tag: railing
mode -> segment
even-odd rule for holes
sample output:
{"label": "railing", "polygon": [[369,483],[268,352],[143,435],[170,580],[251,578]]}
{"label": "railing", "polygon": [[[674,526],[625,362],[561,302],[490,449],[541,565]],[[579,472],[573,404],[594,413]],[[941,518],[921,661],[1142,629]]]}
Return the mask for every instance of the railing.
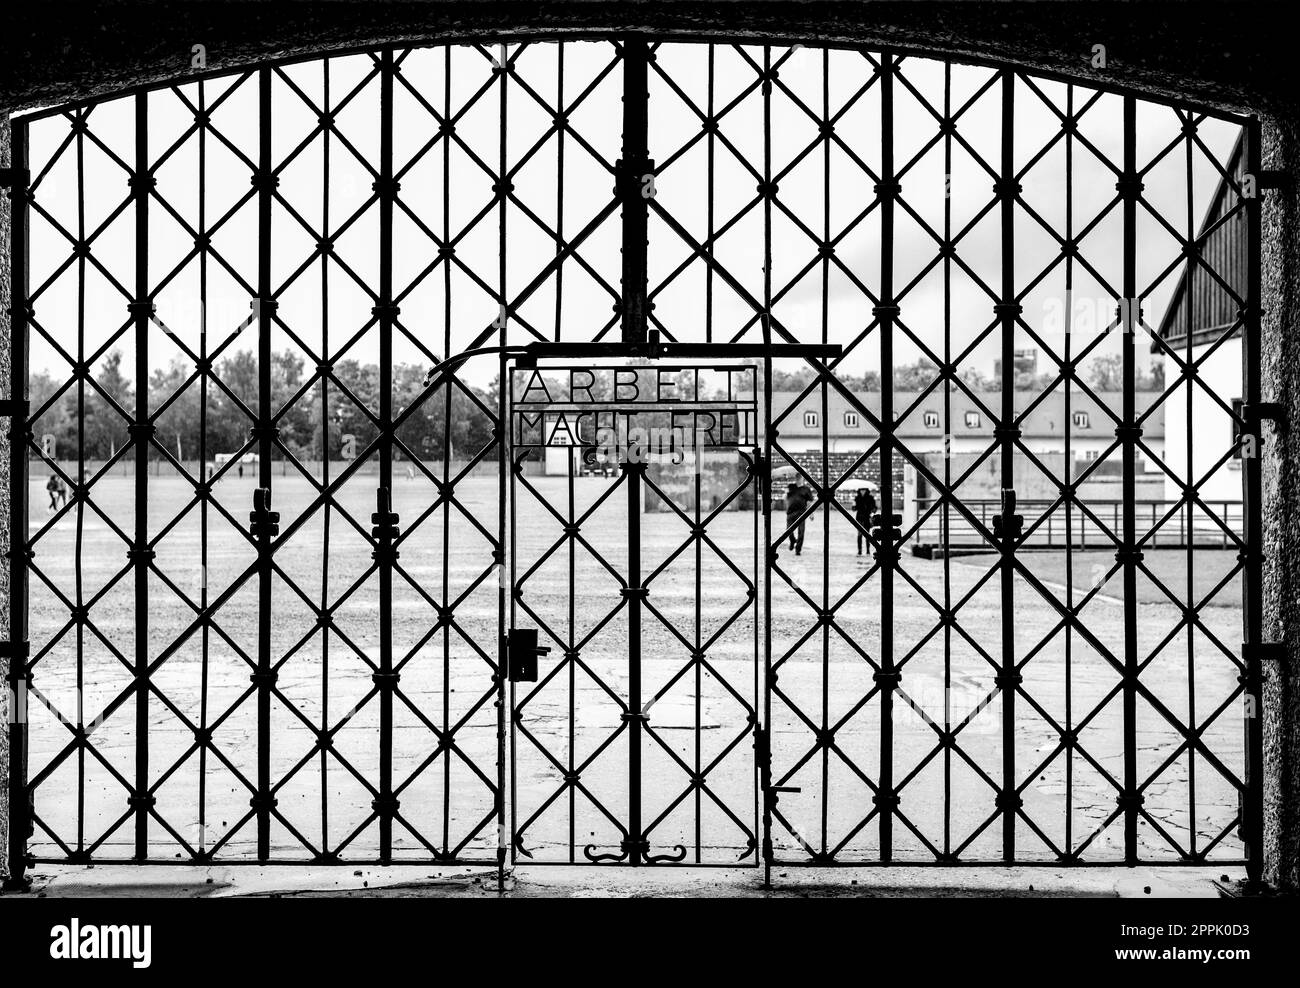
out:
{"label": "railing", "polygon": [[[1024,544],[1034,547],[1071,546],[1076,549],[1107,549],[1121,537],[1125,504],[1122,499],[1090,499],[1068,506],[1053,499],[1019,500],[1017,510],[1023,517]],[[1145,545],[1167,548],[1186,547],[1190,535],[1193,546],[1226,548],[1235,544],[1230,533],[1244,533],[1243,506],[1240,500],[1203,501],[1204,507],[1162,500],[1135,500],[1138,539],[1151,535]],[[952,507],[939,507],[927,518],[912,537],[913,543],[959,549],[993,547],[965,514]],[[961,499],[963,507],[976,518],[985,531],[993,531],[993,519],[1002,509],[998,498]],[[917,498],[917,518],[921,518],[943,498]]]}

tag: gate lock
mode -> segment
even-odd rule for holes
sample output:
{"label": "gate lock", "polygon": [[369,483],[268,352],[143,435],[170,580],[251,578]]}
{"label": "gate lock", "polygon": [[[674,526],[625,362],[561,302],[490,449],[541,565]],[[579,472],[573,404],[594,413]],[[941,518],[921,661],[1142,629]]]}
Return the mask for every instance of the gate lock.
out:
{"label": "gate lock", "polygon": [[549,653],[551,647],[538,645],[538,631],[534,628],[510,629],[506,636],[506,642],[508,677],[510,682],[536,682],[538,678],[538,658]]}

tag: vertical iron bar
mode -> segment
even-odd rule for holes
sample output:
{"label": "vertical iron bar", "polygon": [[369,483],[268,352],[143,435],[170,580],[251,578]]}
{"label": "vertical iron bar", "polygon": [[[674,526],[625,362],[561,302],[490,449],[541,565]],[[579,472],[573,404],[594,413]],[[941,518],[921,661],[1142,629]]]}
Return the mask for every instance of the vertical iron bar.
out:
{"label": "vertical iron bar", "polygon": [[[702,744],[703,648],[704,643],[702,623],[703,572],[703,538],[698,534],[694,539],[694,648],[696,653],[692,660],[694,679],[693,742],[693,770],[697,778],[703,778]],[[701,499],[703,494],[702,475],[703,470],[702,453],[698,450],[693,450],[694,455],[700,458],[695,461],[693,484],[694,524],[698,530],[701,524]],[[701,861],[701,847],[702,791],[697,786],[694,795],[694,852],[696,864]]]}
{"label": "vertical iron bar", "polygon": [[[272,70],[265,67],[259,70],[258,253],[257,309],[259,370],[257,428],[259,486],[267,492],[268,503],[272,484],[271,303],[271,241],[273,168],[272,163]],[[259,603],[258,618],[257,701],[258,743],[257,764],[257,795],[254,801],[257,819],[258,860],[265,862],[270,856],[270,810],[272,803],[270,756],[270,724],[272,561],[271,530],[265,520],[260,524],[257,538]]]}
{"label": "vertical iron bar", "polygon": [[502,513],[508,510],[510,548],[508,562],[508,618],[499,640],[498,674],[503,686],[508,679],[510,715],[510,861],[517,864],[518,817],[517,725],[520,719],[517,703],[516,683],[509,675],[507,651],[505,644],[505,628],[514,628],[519,592],[517,588],[518,533],[517,486],[513,442],[513,412],[509,403],[513,401],[511,376],[503,353],[501,365],[503,373],[501,391],[504,396],[501,400],[507,419],[504,424],[509,448],[506,457],[505,468],[509,470],[509,503],[505,502],[505,484],[500,491]]}
{"label": "vertical iron bar", "polygon": [[[443,490],[451,490],[451,462],[454,452],[452,446],[453,380],[444,381],[442,407],[444,440],[441,448],[442,482]],[[451,194],[451,138],[445,134],[442,141],[443,161],[442,204],[443,227],[442,244],[452,243],[450,198]],[[444,322],[444,344],[442,352],[444,361],[452,354],[452,309],[453,287],[451,260],[443,260]],[[443,533],[441,603],[445,613],[451,602],[450,581],[451,511],[443,509],[442,513]],[[451,758],[444,758],[442,767],[443,781],[443,810],[442,831],[444,856],[450,852],[450,832]],[[444,50],[444,89],[443,120],[452,120],[451,101],[452,84],[451,67],[452,49],[449,45]],[[452,629],[449,622],[444,622],[442,638],[443,684],[451,684]],[[450,688],[442,690],[442,730],[447,736],[452,731]],[[502,362],[499,390],[504,391],[506,379]],[[503,855],[504,845],[499,832],[498,856]],[[498,709],[499,728],[505,711]],[[504,882],[503,865],[499,870],[499,880]],[[499,786],[497,800],[503,798]],[[503,523],[499,510],[499,524]],[[498,772],[504,771],[499,764]]]}
{"label": "vertical iron bar", "polygon": [[11,124],[10,164],[15,177],[10,192],[10,344],[11,360],[9,393],[11,402],[9,439],[10,495],[9,532],[9,651],[8,655],[9,721],[9,769],[7,783],[9,818],[8,841],[8,888],[23,889],[26,883],[27,843],[31,827],[32,798],[28,786],[28,675],[27,582],[28,548],[27,436],[30,426],[27,409],[28,268],[27,215],[27,124],[15,119]]}
{"label": "vertical iron bar", "polygon": [[1136,263],[1137,243],[1136,233],[1137,179],[1136,154],[1136,100],[1126,95],[1123,113],[1123,216],[1124,238],[1123,265],[1123,295],[1118,316],[1121,322],[1122,370],[1122,452],[1124,636],[1123,717],[1124,743],[1124,789],[1123,800],[1125,851],[1126,865],[1137,864],[1137,832],[1138,810],[1136,716],[1138,661],[1136,576],[1135,365],[1134,335],[1137,317]]}
{"label": "vertical iron bar", "polygon": [[[514,452],[511,447],[508,463],[510,471],[509,505],[510,527],[510,561],[509,628],[515,627],[519,594],[517,586],[518,530],[518,504]],[[511,861],[518,862],[518,822],[517,733],[515,727],[520,718],[517,702],[517,688],[512,678],[509,684],[511,720],[510,742],[511,782]],[[497,343],[504,348],[509,337],[507,303],[507,260],[506,245],[507,219],[506,198],[502,194],[498,214],[498,286],[500,302],[500,328]],[[498,181],[504,185],[508,173],[507,156],[508,87],[506,45],[499,46],[498,59],[502,67],[499,95],[498,164]],[[500,639],[499,673],[505,679],[509,673],[504,633]],[[513,399],[508,372],[501,382],[501,390],[507,393],[507,412]],[[503,373],[507,369],[504,358],[502,363]]]}
{"label": "vertical iron bar", "polygon": [[[1195,390],[1191,378],[1184,383],[1184,462],[1187,472],[1183,494],[1187,501],[1183,512],[1189,531],[1194,531],[1194,498],[1188,496],[1193,492],[1194,474],[1193,399]],[[1184,336],[1184,357],[1188,368],[1194,365],[1193,334],[1190,330],[1199,314],[1196,304],[1196,260],[1189,254],[1185,262],[1183,298],[1188,331]],[[1191,243],[1197,236],[1195,205],[1194,161],[1195,153],[1191,127],[1183,135],[1185,178],[1185,237]],[[1189,622],[1185,636],[1185,649],[1187,676],[1187,725],[1196,726],[1196,630],[1194,622]],[[1187,753],[1188,844],[1188,854],[1195,858],[1197,843],[1196,808],[1196,747],[1189,744]],[[1184,606],[1194,608],[1197,602],[1195,587],[1195,542],[1194,538],[1185,540]],[[1192,114],[1178,115],[1185,124],[1194,125]],[[1156,527],[1155,508],[1153,504],[1150,531]]]}
{"label": "vertical iron bar", "polygon": [[[325,126],[321,131],[322,174],[322,192],[321,233],[326,239],[331,236],[330,186],[331,166],[331,129]],[[331,480],[330,458],[329,377],[323,374],[320,381],[320,411],[322,426],[321,450],[323,487],[329,488]],[[330,556],[329,549],[331,514],[331,503],[327,500],[322,507],[321,585],[320,609],[323,614],[328,612],[330,593]],[[330,689],[330,629],[322,625],[321,632],[321,698],[320,731],[329,731]],[[321,790],[321,854],[329,855],[329,820],[328,805],[329,753],[323,745],[320,752],[319,774]],[[321,269],[321,359],[330,360],[329,328],[329,254],[320,257]],[[330,62],[328,58],[322,60],[322,109],[326,114],[331,113]]]}
{"label": "vertical iron bar", "polygon": [[882,54],[880,68],[881,106],[881,166],[879,192],[881,215],[880,301],[877,310],[880,352],[881,403],[880,408],[880,515],[878,559],[880,566],[880,702],[880,756],[877,801],[879,812],[879,855],[883,862],[892,860],[893,787],[894,577],[896,543],[894,538],[893,377],[894,358],[893,345],[894,326],[897,313],[893,293],[894,186],[894,106],[893,101],[894,55]]}
{"label": "vertical iron bar", "polygon": [[[509,368],[506,356],[502,350],[498,365],[497,439],[498,449],[498,541],[494,556],[497,568],[498,598],[497,621],[499,642],[504,641],[507,600],[507,572],[505,562],[505,550],[507,534],[507,474],[511,454],[508,411],[509,389]],[[499,653],[495,673],[497,720],[497,764],[495,801],[497,832],[498,892],[504,891],[508,843],[505,800],[506,770],[507,697],[505,657]],[[449,660],[445,660],[444,669],[449,669]],[[444,358],[450,354],[449,349],[444,352]],[[444,464],[447,458],[444,444]]]}
{"label": "vertical iron bar", "polygon": [[618,165],[619,192],[622,205],[622,337],[625,342],[644,342],[647,338],[648,298],[647,270],[648,202],[642,191],[642,183],[651,168],[648,153],[648,47],[645,39],[629,36],[623,40],[623,82],[622,157]]}
{"label": "vertical iron bar", "polygon": [[[628,705],[630,730],[629,741],[629,783],[628,862],[633,865],[640,865],[642,852],[641,791],[641,750],[643,714],[641,696],[641,619],[642,615],[640,531],[641,478],[644,463],[640,458],[643,451],[629,448],[629,459],[625,466],[625,480],[627,488],[628,536],[628,660],[629,672]],[[631,455],[639,458],[634,462]]]}
{"label": "vertical iron bar", "polygon": [[[945,439],[942,521],[944,608],[946,614],[952,611],[952,570],[950,546],[950,525],[952,478],[952,437],[955,431],[952,422],[952,386],[943,381],[943,416]],[[952,62],[944,61],[944,97],[943,118],[947,126],[944,136],[945,182],[949,192],[944,201],[944,243],[951,249],[952,237],[952,207],[951,186],[953,166],[952,83]],[[943,260],[944,298],[944,364],[954,371],[952,349],[952,252],[949,248]],[[943,806],[944,828],[943,856],[947,860],[952,853],[952,746],[945,744],[943,754],[944,798]],[[952,650],[952,622],[945,619],[943,632],[944,644],[944,699],[943,728],[946,736],[951,730]],[[924,509],[918,504],[918,515]]]}
{"label": "vertical iron bar", "polygon": [[[201,583],[199,595],[201,612],[206,614],[209,604],[208,577],[208,559],[210,494],[207,472],[207,435],[210,374],[207,365],[206,317],[208,300],[208,268],[206,188],[207,142],[206,94],[205,83],[200,81],[197,88],[198,111],[205,116],[197,129],[198,153],[198,231],[205,243],[199,250],[199,355],[203,365],[200,374],[198,456],[197,468],[202,494],[200,501],[200,565]],[[209,687],[211,652],[210,627],[205,623],[201,631],[200,729],[206,738],[209,718]],[[201,857],[207,854],[207,781],[208,745],[199,746],[198,827],[198,853]]]}
{"label": "vertical iron bar", "polygon": [[[771,199],[764,201],[764,286],[762,327],[765,383],[764,404],[764,452],[761,477],[764,518],[764,641],[764,717],[757,741],[763,804],[763,842],[764,888],[770,888],[774,851],[771,834],[772,810],[778,796],[772,787],[772,691],[775,675],[772,666],[772,591],[771,576],[776,557],[775,547],[772,542],[772,508],[771,487],[773,444],[772,401],[773,371],[771,319],[772,297]],[[770,102],[770,98],[764,102],[764,184],[771,186],[771,133]],[[765,48],[765,71],[770,64],[770,49]],[[710,184],[710,200],[714,191]],[[710,240],[710,250],[716,249]]]}
{"label": "vertical iron bar", "polygon": [[763,677],[762,698],[763,710],[761,722],[755,727],[755,750],[758,767],[761,807],[761,856],[763,871],[763,888],[770,889],[774,850],[771,835],[772,811],[772,750],[771,726],[773,672],[772,667],[772,539],[771,468],[773,451],[772,434],[772,389],[773,361],[771,353],[769,319],[763,318],[764,347],[763,368],[763,412],[764,418],[763,445],[756,482],[755,499],[762,516],[762,546],[763,621],[762,636]]}
{"label": "vertical iron bar", "polygon": [[[622,154],[618,176],[622,206],[622,337],[625,342],[644,342],[647,338],[648,300],[647,243],[648,201],[642,192],[642,183],[650,168],[648,152],[648,45],[644,39],[629,35],[623,41],[623,85]],[[641,681],[641,617],[640,526],[642,461],[630,462],[625,465],[628,520],[628,571],[629,753],[629,787],[628,860],[633,866],[641,862],[643,836],[641,830],[641,748],[642,722]]]}
{"label": "vertical iron bar", "polygon": [[[1067,607],[1073,612],[1075,605],[1073,562],[1073,509],[1075,504],[1072,402],[1073,374],[1069,373],[1062,378],[1065,392],[1063,423],[1065,434],[1064,473],[1070,495],[1064,499],[1066,540],[1066,556],[1065,577]],[[1069,253],[1064,262],[1065,289],[1063,358],[1066,368],[1073,366],[1072,321],[1073,300],[1074,256]],[[1065,134],[1065,240],[1073,244],[1074,234],[1073,164],[1074,160],[1074,130],[1069,128]],[[1064,638],[1064,713],[1066,730],[1073,733],[1073,643],[1076,629],[1067,626]],[[1075,746],[1070,743],[1065,752],[1065,814],[1064,847],[1068,859],[1073,853],[1073,775]],[[1074,87],[1066,85],[1066,119],[1074,120]],[[1086,517],[1080,516],[1080,526],[1086,524]]]}
{"label": "vertical iron bar", "polygon": [[136,344],[134,441],[135,471],[134,498],[135,634],[136,746],[135,773],[135,860],[142,861],[148,857],[148,808],[147,804],[149,759],[148,716],[149,613],[149,585],[148,560],[144,550],[148,543],[148,494],[149,354],[149,201],[150,172],[148,158],[148,95],[141,93],[135,97],[135,147],[134,182],[136,234],[134,313]]}
{"label": "vertical iron bar", "polygon": [[[715,207],[716,155],[717,128],[709,128],[706,137],[706,217],[707,243],[711,252],[714,241],[716,224]],[[705,342],[713,343],[714,285],[715,272],[713,264],[705,263]],[[715,112],[715,85],[716,81],[715,46],[709,43],[707,65],[707,117],[713,120]]]}
{"label": "vertical iron bar", "polygon": [[[566,766],[568,773],[576,773],[579,760],[576,729],[578,684],[576,654],[566,655],[567,691],[568,701],[567,718],[568,734],[567,739]],[[568,541],[568,566],[566,647],[572,654],[577,652],[577,540],[571,537]],[[572,526],[577,522],[575,473],[577,469],[572,451],[566,450],[566,501],[565,512],[566,524]],[[575,785],[568,788],[568,851],[570,864],[576,862],[576,818],[577,794]]]}
{"label": "vertical iron bar", "polygon": [[[829,53],[825,48],[822,52],[822,119],[819,124],[825,129],[821,140],[823,193],[822,210],[822,240],[830,244],[831,189],[829,83]],[[834,496],[830,476],[830,456],[829,385],[824,374],[819,376],[821,438],[821,494]],[[822,621],[822,672],[821,727],[824,736],[829,736],[830,727],[831,673],[831,624]],[[830,525],[832,508],[830,499],[824,497],[821,510],[823,534],[821,608],[829,614],[831,607],[830,565],[831,543]],[[821,851],[829,851],[830,784],[830,745],[822,745],[821,749],[822,787],[824,795],[822,802]],[[820,343],[829,343],[829,255],[821,257]]]}
{"label": "vertical iron bar", "polygon": [[[76,531],[74,551],[75,602],[79,611],[85,606],[83,557],[85,526],[85,502],[79,499],[76,514]],[[82,256],[77,263],[77,362],[84,365],[86,358],[86,267],[88,258]],[[76,137],[77,185],[77,240],[86,240],[85,169],[85,133],[78,133]],[[76,623],[76,650],[77,728],[84,731],[85,641],[86,623],[79,618]],[[77,821],[76,852],[81,855],[85,850],[85,773],[86,753],[85,746],[79,746],[77,754]],[[85,484],[85,428],[86,377],[79,376],[77,382],[77,421],[81,427],[77,428],[77,484]]]}
{"label": "vertical iron bar", "polygon": [[[1261,365],[1262,357],[1261,320],[1262,289],[1261,263],[1262,205],[1258,194],[1246,200],[1247,232],[1247,279],[1243,334],[1243,396],[1256,428],[1254,455],[1244,458],[1244,530],[1246,545],[1245,578],[1243,582],[1245,641],[1256,646],[1263,640],[1263,596],[1262,428],[1255,414],[1262,399]],[[1264,793],[1262,664],[1257,648],[1246,649],[1246,675],[1249,691],[1246,700],[1243,830],[1246,849],[1248,881],[1253,885],[1260,883],[1263,873]],[[1252,116],[1247,126],[1246,173],[1258,178],[1263,170],[1260,119]]]}
{"label": "vertical iron bar", "polygon": [[380,525],[376,534],[379,553],[379,670],[383,680],[379,695],[380,710],[379,741],[379,804],[380,860],[386,864],[391,862],[393,818],[396,810],[392,787],[393,735],[393,698],[394,688],[392,624],[393,618],[393,527],[389,521],[392,511],[392,377],[392,340],[394,316],[393,289],[393,207],[395,196],[393,169],[393,53],[391,49],[382,52],[380,80],[379,255],[379,294],[378,317],[380,385],[379,390],[379,494],[376,501]]}
{"label": "vertical iron bar", "polygon": [[1014,590],[1015,573],[1013,564],[1015,499],[1012,493],[1014,487],[1015,365],[1014,357],[1016,322],[1014,251],[1015,208],[1014,117],[1015,74],[1005,69],[1002,76],[1001,163],[1001,302],[999,309],[1001,328],[1000,482],[1003,494],[1000,573],[1002,638],[1001,691],[1003,761],[1001,801],[1004,861],[1011,862],[1015,858],[1016,798],[1015,672],[1016,668]]}

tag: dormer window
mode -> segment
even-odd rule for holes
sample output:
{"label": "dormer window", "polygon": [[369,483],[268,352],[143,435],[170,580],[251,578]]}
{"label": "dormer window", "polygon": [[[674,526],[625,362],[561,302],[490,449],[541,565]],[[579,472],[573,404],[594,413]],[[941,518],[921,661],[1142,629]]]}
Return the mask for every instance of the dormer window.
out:
{"label": "dormer window", "polygon": [[938,413],[934,411],[925,411],[923,414],[923,423],[926,428],[935,429],[939,428],[940,424],[940,417]]}
{"label": "dormer window", "polygon": [[819,421],[818,413],[813,411],[806,411],[803,418],[805,427],[812,428],[817,428]]}
{"label": "dormer window", "polygon": [[1084,411],[1076,411],[1072,413],[1072,421],[1075,428],[1084,429],[1090,428],[1090,417],[1088,412]]}
{"label": "dormer window", "polygon": [[859,428],[859,416],[857,412],[849,411],[844,412],[844,424],[846,428]]}
{"label": "dormer window", "polygon": [[977,429],[981,427],[981,417],[979,411],[967,411],[964,416],[964,420],[966,428],[971,429]]}

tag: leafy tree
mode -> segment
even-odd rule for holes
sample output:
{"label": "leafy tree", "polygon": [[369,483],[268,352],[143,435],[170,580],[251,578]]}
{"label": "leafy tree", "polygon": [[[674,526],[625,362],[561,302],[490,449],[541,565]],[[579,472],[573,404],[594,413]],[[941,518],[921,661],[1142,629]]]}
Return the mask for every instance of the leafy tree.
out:
{"label": "leafy tree", "polygon": [[1097,391],[1123,391],[1123,359],[1121,354],[1105,354],[1093,358],[1089,363],[1085,375],[1085,382]]}
{"label": "leafy tree", "polygon": [[[105,357],[95,378],[100,388],[86,387],[85,418],[83,429],[86,459],[106,459],[129,442],[128,421],[134,415],[135,389],[121,370],[122,354],[114,349]],[[134,450],[125,455],[133,458]]]}

